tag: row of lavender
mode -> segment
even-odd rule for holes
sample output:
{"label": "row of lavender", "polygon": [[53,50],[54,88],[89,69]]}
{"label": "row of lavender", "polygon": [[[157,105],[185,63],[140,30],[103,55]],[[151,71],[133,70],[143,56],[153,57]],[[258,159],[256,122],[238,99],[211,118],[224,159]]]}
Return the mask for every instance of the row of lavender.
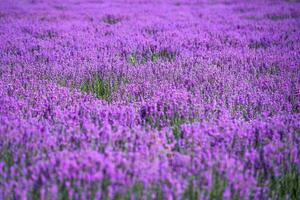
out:
{"label": "row of lavender", "polygon": [[229,1],[201,1],[191,0],[165,1],[126,0],[112,1],[81,1],[69,0],[64,2],[44,0],[5,0],[0,3],[0,199],[297,199],[300,195],[300,6],[298,1],[259,1],[245,2],[241,0]]}

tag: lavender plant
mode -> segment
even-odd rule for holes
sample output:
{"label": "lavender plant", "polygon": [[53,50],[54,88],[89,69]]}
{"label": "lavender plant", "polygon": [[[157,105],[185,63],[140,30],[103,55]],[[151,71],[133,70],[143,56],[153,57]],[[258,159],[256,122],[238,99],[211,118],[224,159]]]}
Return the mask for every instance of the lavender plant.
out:
{"label": "lavender plant", "polygon": [[203,200],[228,199],[284,199],[299,200],[300,194],[300,5],[297,1],[274,1],[208,0],[148,1],[140,0],[96,1],[72,0],[62,1],[2,0],[0,7],[0,199],[145,199]]}

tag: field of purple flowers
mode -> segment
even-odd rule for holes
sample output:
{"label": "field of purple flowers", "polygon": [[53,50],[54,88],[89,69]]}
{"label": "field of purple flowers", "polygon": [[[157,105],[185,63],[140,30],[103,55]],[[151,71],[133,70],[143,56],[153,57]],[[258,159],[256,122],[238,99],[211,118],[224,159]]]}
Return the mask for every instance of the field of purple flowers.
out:
{"label": "field of purple flowers", "polygon": [[100,199],[130,200],[137,199],[215,200],[220,199],[247,200],[282,199],[299,200],[300,194],[300,2],[296,0],[258,0],[254,1],[234,0],[63,0],[0,0],[0,200],[31,199],[35,200]]}

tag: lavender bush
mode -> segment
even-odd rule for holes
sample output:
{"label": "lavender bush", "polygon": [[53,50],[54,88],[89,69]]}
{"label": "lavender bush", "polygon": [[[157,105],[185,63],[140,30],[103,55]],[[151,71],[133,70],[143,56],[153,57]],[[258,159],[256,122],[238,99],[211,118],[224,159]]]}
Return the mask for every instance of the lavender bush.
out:
{"label": "lavender bush", "polygon": [[287,199],[296,200],[300,197],[300,1],[277,0],[273,1],[213,0],[119,0],[115,1],[53,0],[1,0],[0,5],[0,199],[117,199],[192,199],[246,199]]}

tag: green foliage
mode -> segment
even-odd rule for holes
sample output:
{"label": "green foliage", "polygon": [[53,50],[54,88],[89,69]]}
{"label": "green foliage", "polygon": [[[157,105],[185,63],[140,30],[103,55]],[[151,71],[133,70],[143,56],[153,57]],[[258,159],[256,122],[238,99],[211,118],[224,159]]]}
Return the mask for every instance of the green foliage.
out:
{"label": "green foliage", "polygon": [[164,49],[157,52],[145,51],[147,52],[137,53],[132,53],[127,56],[127,62],[133,65],[144,64],[151,61],[152,62],[156,62],[160,60],[170,62],[176,58],[176,53],[171,51],[167,49]]}
{"label": "green foliage", "polygon": [[164,199],[163,192],[159,186],[157,185],[153,185],[148,188],[145,188],[142,182],[137,182],[124,193],[117,193],[114,197],[113,199],[116,200],[123,200],[140,199],[144,199],[144,196],[145,198],[150,200],[154,198],[155,199],[162,200]]}
{"label": "green foliage", "polygon": [[194,178],[191,178],[189,181],[188,187],[186,189],[183,195],[182,200],[198,200],[199,198],[200,188],[195,187],[193,182]]}
{"label": "green foliage", "polygon": [[213,184],[209,195],[209,199],[212,200],[222,200],[223,198],[223,194],[227,186],[227,181],[225,177],[217,171],[215,170],[213,170],[212,174],[213,180]]}
{"label": "green foliage", "polygon": [[116,85],[115,84],[111,85],[109,82],[102,79],[97,76],[94,76],[94,78],[86,80],[82,85],[80,89],[81,89],[81,91],[94,94],[97,98],[109,101],[111,100],[111,96],[114,89],[116,89]]}
{"label": "green foliage", "polygon": [[69,199],[68,190],[66,186],[64,185],[66,184],[61,184],[59,188],[58,197],[57,199],[60,200],[67,200]]}
{"label": "green foliage", "polygon": [[0,160],[4,161],[5,163],[5,167],[8,169],[12,166],[14,165],[14,160],[13,155],[9,148],[5,147],[1,149],[0,156]]}
{"label": "green foliage", "polygon": [[274,14],[270,14],[266,16],[267,18],[271,20],[276,21],[288,19],[291,17],[288,15],[280,15]]}
{"label": "green foliage", "polygon": [[177,113],[172,116],[167,116],[167,114],[166,114],[163,116],[158,117],[153,116],[149,116],[146,114],[147,115],[143,117],[144,121],[144,125],[149,125],[153,128],[155,128],[159,130],[165,125],[163,124],[167,124],[170,126],[173,133],[176,139],[182,138],[181,137],[181,133],[180,126],[185,123],[190,123],[194,121],[193,119],[187,119],[179,116]]}
{"label": "green foliage", "polygon": [[129,187],[129,188],[126,192],[122,193],[118,193],[112,198],[115,200],[123,200],[140,199],[144,199],[146,196],[146,199],[151,200],[153,199],[162,200],[164,199],[163,192],[159,186],[157,185],[153,185],[148,188],[145,188],[143,184],[144,183],[138,182],[133,185],[134,186]]}
{"label": "green foliage", "polygon": [[136,183],[129,189],[128,190],[125,194],[120,194],[120,193],[115,196],[114,199],[115,200],[123,200],[138,199],[142,199],[144,195],[144,191],[145,189],[143,184],[139,182]]}
{"label": "green foliage", "polygon": [[265,49],[270,46],[265,42],[263,41],[253,41],[249,43],[248,47],[251,49]]}
{"label": "green foliage", "polygon": [[177,139],[181,138],[182,134],[179,126],[174,126],[172,129],[173,134],[175,138],[176,139]]}
{"label": "green foliage", "polygon": [[131,191],[132,195],[133,193],[134,199],[142,199],[144,190],[144,187],[142,183],[137,183],[132,187]]}
{"label": "green foliage", "polygon": [[128,57],[128,62],[133,65],[137,64],[137,59],[135,55],[134,54],[130,54]]}
{"label": "green foliage", "polygon": [[241,104],[237,104],[233,106],[231,110],[232,115],[237,116],[238,116],[242,117],[245,121],[249,121],[250,117],[248,112],[248,108],[245,105]]}
{"label": "green foliage", "polygon": [[35,187],[29,194],[30,199],[35,200],[39,200],[40,198],[40,188],[39,187]]}
{"label": "green foliage", "polygon": [[298,170],[296,165],[292,165],[290,169],[285,173],[279,177],[274,177],[273,175],[270,179],[269,183],[270,193],[270,197],[273,199],[286,199],[287,196],[289,200],[290,199],[293,200],[297,200],[300,196],[300,174]]}
{"label": "green foliage", "polygon": [[159,186],[157,185],[153,185],[150,189],[149,187],[148,196],[147,194],[147,199],[149,200],[153,199],[153,195],[154,196],[156,200],[163,200],[164,198],[163,192]]}
{"label": "green foliage", "polygon": [[154,62],[156,62],[159,58],[160,60],[160,55],[155,53],[151,55],[151,61]]}
{"label": "green foliage", "polygon": [[157,56],[162,59],[170,61],[175,59],[176,55],[176,53],[168,50],[166,49],[164,49],[160,51],[159,52]]}
{"label": "green foliage", "polygon": [[108,24],[112,25],[116,24],[122,20],[118,17],[111,15],[107,15],[102,18],[103,22],[107,23]]}
{"label": "green foliage", "polygon": [[111,183],[109,179],[110,178],[104,178],[104,179],[101,184],[101,190],[102,194],[101,199],[106,200],[110,199],[109,198],[109,193],[108,189]]}
{"label": "green foliage", "polygon": [[174,135],[175,139],[180,139],[182,136],[181,129],[180,131],[180,126],[188,121],[190,120],[187,120],[180,117],[177,115],[175,115],[173,119],[171,121],[172,130]]}
{"label": "green foliage", "polygon": [[287,98],[288,101],[291,105],[292,109],[292,113],[300,113],[300,109],[298,105],[298,96],[295,94],[290,94]]}

